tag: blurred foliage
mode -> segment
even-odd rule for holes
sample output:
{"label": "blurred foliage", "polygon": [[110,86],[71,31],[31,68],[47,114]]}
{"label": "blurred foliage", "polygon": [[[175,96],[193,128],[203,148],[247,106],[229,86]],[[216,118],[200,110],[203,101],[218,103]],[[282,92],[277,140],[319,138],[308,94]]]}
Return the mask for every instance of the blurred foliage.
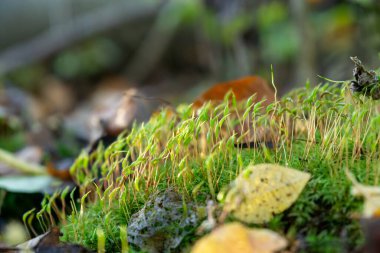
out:
{"label": "blurred foliage", "polygon": [[257,11],[257,21],[259,32],[262,35],[260,43],[264,45],[262,53],[264,58],[271,62],[282,62],[293,59],[295,55],[300,42],[298,40],[295,27],[291,23],[289,19],[289,10],[283,2],[273,1],[266,5],[262,5]]}
{"label": "blurred foliage", "polygon": [[316,29],[316,34],[319,41],[322,41],[321,46],[327,50],[334,49],[335,52],[340,51],[345,51],[349,50],[353,46],[355,33],[357,29],[356,28],[355,14],[352,8],[349,6],[343,4],[335,7],[324,12],[319,13],[313,17],[313,25]]}
{"label": "blurred foliage", "polygon": [[22,132],[22,127],[21,123],[19,119],[15,117],[4,117],[6,116],[0,114],[0,148],[3,149],[13,152],[17,151],[25,145],[26,141],[25,133]]}
{"label": "blurred foliage", "polygon": [[66,79],[79,78],[85,78],[103,71],[103,72],[113,68],[119,64],[123,57],[122,51],[116,43],[109,39],[101,37],[87,42],[83,44],[64,51],[55,58],[53,62],[53,71],[58,75]]}
{"label": "blurred foliage", "polygon": [[46,68],[41,64],[32,64],[34,65],[29,65],[21,68],[16,71],[10,73],[8,77],[11,82],[23,88],[30,90],[34,90],[39,87],[40,82],[48,72]]}
{"label": "blurred foliage", "polygon": [[[174,2],[169,7],[170,15],[162,15],[163,9],[158,9],[154,16],[131,22],[101,35],[91,37],[56,54],[46,61],[42,63],[19,69],[8,76],[11,81],[24,87],[35,87],[44,75],[51,74],[76,82],[92,83],[106,75],[113,74],[126,73],[137,52],[148,43],[153,56],[158,47],[155,43],[162,43],[159,38],[149,42],[145,41],[151,34],[156,22],[169,29],[178,29],[181,34],[185,34],[188,40],[179,40],[180,36],[174,35],[169,42],[164,53],[152,72],[148,71],[142,79],[155,82],[155,78],[165,76],[170,78],[179,73],[184,73],[189,69],[196,69],[202,77],[225,80],[252,73],[269,77],[270,64],[274,64],[277,77],[284,84],[292,83],[301,71],[296,67],[298,61],[311,55],[309,64],[313,69],[313,73],[343,79],[351,78],[350,71],[342,72],[350,63],[347,56],[356,55],[372,64],[380,58],[376,55],[380,50],[380,6],[377,0],[362,0],[341,1],[333,0],[307,0],[305,4],[301,21],[297,19],[300,14],[293,2],[276,0],[251,2],[247,0],[232,1],[222,0],[189,0]],[[174,59],[180,61],[185,58],[185,64],[172,66],[167,60]],[[309,38],[305,38],[301,22],[308,29],[312,29]],[[172,21],[180,16],[180,28],[172,28]],[[308,48],[309,52],[304,52],[306,43],[314,45]],[[167,36],[165,27],[161,36]],[[151,59],[146,59],[147,65]]]}
{"label": "blurred foliage", "polygon": [[3,149],[13,152],[14,152],[20,149],[25,146],[26,142],[26,139],[25,134],[24,134],[20,132],[7,136],[1,136],[0,141],[0,148]]}
{"label": "blurred foliage", "polygon": [[[262,56],[270,62],[275,62],[280,63],[285,61],[290,60],[294,57],[297,52],[298,46],[300,42],[296,35],[295,28],[288,23],[283,23],[278,25],[273,29],[269,29],[265,32],[263,32],[262,41],[260,41],[264,44],[268,46],[263,49]],[[288,38],[286,43],[283,42],[283,38]]]}
{"label": "blurred foliage", "polygon": [[236,16],[232,19],[227,22],[219,22],[218,17],[213,13],[207,10],[203,10],[204,12],[201,18],[202,27],[205,35],[211,39],[215,42],[220,42],[223,44],[228,46],[232,44],[234,40],[240,36],[243,32],[249,28],[252,24],[253,19],[251,13],[242,13]]}
{"label": "blurred foliage", "polygon": [[257,13],[258,26],[264,30],[269,28],[273,26],[274,25],[284,22],[289,18],[289,14],[286,5],[282,2],[275,1],[267,4],[268,5],[263,5],[258,8]]}

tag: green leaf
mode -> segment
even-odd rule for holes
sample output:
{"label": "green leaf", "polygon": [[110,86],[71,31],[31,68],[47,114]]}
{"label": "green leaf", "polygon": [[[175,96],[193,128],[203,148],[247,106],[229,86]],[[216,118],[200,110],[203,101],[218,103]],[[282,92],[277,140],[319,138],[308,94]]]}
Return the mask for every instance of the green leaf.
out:
{"label": "green leaf", "polygon": [[8,176],[0,178],[0,188],[4,189],[9,192],[26,193],[48,193],[53,191],[55,187],[59,186],[62,182],[50,176],[42,175],[44,176]]}

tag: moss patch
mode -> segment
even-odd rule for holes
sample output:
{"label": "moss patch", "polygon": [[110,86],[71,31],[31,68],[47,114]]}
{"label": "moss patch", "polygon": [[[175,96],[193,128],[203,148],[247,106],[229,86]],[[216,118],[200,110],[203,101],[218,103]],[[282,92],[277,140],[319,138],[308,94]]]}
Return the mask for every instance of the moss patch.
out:
{"label": "moss patch", "polygon": [[[350,217],[361,209],[361,201],[350,196],[350,184],[343,171],[348,167],[363,183],[378,184],[379,174],[377,170],[379,160],[380,117],[375,102],[366,98],[347,95],[344,88],[321,86],[313,89],[301,89],[286,96],[280,101],[264,109],[259,104],[253,104],[251,99],[245,102],[227,101],[217,106],[205,105],[196,114],[190,106],[179,106],[176,111],[163,110],[144,125],[133,127],[129,134],[119,136],[118,140],[106,149],[100,146],[97,151],[89,155],[83,153],[77,160],[72,170],[80,187],[81,199],[73,202],[73,212],[67,217],[61,216],[63,239],[95,249],[97,244],[96,229],[102,227],[106,238],[106,249],[113,252],[121,250],[120,228],[129,223],[131,216],[143,208],[151,195],[173,188],[182,195],[184,203],[195,203],[200,210],[205,207],[208,199],[216,201],[216,195],[224,190],[248,164],[276,163],[311,173],[311,179],[295,204],[283,213],[276,216],[266,226],[285,235],[292,242],[298,241],[299,252],[337,252],[358,247],[363,240],[358,221]],[[248,140],[258,143],[272,143],[273,149],[260,144],[255,148],[241,149],[238,144]],[[179,248],[188,248],[197,237],[193,231],[182,242]],[[39,219],[47,219],[49,215],[41,215]],[[131,249],[139,250],[133,244]]]}

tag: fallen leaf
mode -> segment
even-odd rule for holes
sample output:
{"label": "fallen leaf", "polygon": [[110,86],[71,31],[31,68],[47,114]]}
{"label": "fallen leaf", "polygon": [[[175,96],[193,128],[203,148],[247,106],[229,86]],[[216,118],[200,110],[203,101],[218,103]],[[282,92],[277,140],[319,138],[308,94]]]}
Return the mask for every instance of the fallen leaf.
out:
{"label": "fallen leaf", "polygon": [[123,98],[118,102],[114,112],[110,114],[109,118],[102,119],[103,121],[103,125],[107,134],[112,136],[116,136],[125,130],[131,127],[134,122],[140,123],[148,120],[154,111],[156,111],[162,102],[161,100],[153,98],[151,99],[145,96],[138,90],[134,88],[132,88],[125,91]]}
{"label": "fallen leaf", "polygon": [[[247,76],[240,79],[222,83],[216,84],[196,99],[193,104],[193,109],[198,109],[204,104],[209,101],[214,105],[223,101],[224,101],[226,95],[230,92],[233,94],[237,102],[244,102],[252,96],[252,100],[250,103],[260,108],[260,112],[264,112],[269,104],[273,103],[275,100],[275,93],[265,80],[257,76]],[[236,108],[229,115],[229,122],[239,122],[239,124],[230,125],[222,125],[220,132],[222,136],[224,132],[228,132],[224,130],[232,127],[237,135],[238,143],[235,145],[243,147],[261,146],[262,142],[270,142],[272,139],[272,132],[279,132],[264,126],[258,125],[254,126],[255,119],[251,112],[253,112],[253,107],[246,108],[246,104],[239,103]],[[245,114],[248,115],[242,120],[241,116]],[[220,116],[221,121],[223,116]]]}
{"label": "fallen leaf", "polygon": [[246,169],[235,179],[226,195],[224,209],[224,213],[232,213],[233,216],[245,222],[250,223],[262,224],[269,221],[274,215],[282,212],[291,206],[295,202],[310,178],[310,174],[308,173],[274,164],[258,164],[260,165],[250,166]]}
{"label": "fallen leaf", "polygon": [[65,128],[74,133],[84,140],[93,141],[101,136],[103,130],[100,122],[109,119],[113,113],[114,114],[119,101],[121,100],[125,91],[133,85],[124,78],[119,76],[114,77],[109,77],[102,80],[94,86],[97,87],[89,94],[88,98],[79,105],[76,108],[71,114],[66,116],[64,122]]}
{"label": "fallen leaf", "polygon": [[15,247],[0,247],[0,252],[13,253],[37,252],[42,253],[61,253],[65,252],[76,253],[82,253],[93,252],[81,246],[76,244],[62,244],[59,239],[61,235],[60,231],[58,227],[52,227],[49,231],[30,240],[24,243],[20,244]]}
{"label": "fallen leaf", "polygon": [[260,77],[256,76],[248,76],[240,79],[234,80],[227,82],[215,84],[215,85],[206,91],[194,101],[193,106],[195,108],[199,108],[205,103],[209,101],[213,101],[215,102],[222,101],[228,92],[231,91],[235,96],[237,101],[239,101],[247,99],[255,94],[254,102],[258,102],[264,99],[266,99],[263,103],[264,107],[275,101],[275,95],[272,89],[265,80]]}
{"label": "fallen leaf", "polygon": [[191,253],[267,253],[272,253],[282,249],[287,246],[287,241],[280,235],[268,229],[250,229],[237,222],[226,224],[217,228],[210,234],[199,240],[192,249]]}
{"label": "fallen leaf", "polygon": [[17,246],[18,249],[22,249],[26,250],[31,249],[36,249],[39,247],[41,247],[54,246],[59,244],[60,231],[58,227],[54,227],[49,230],[49,231],[30,240]]}
{"label": "fallen leaf", "polygon": [[48,162],[50,163],[47,163],[46,167],[48,174],[63,181],[72,181],[72,178],[70,172],[70,166],[69,166],[62,168],[55,167],[55,166],[52,162]]}
{"label": "fallen leaf", "polygon": [[380,187],[364,185],[358,182],[355,177],[350,171],[346,170],[346,174],[347,176],[353,184],[352,193],[355,196],[363,196],[364,198],[364,204],[362,216],[364,218],[380,217]]}
{"label": "fallen leaf", "polygon": [[153,113],[157,111],[159,107],[168,102],[158,98],[144,96],[141,92],[134,88],[132,88],[125,91],[123,97],[115,104],[114,108],[110,109],[108,113],[102,117],[96,119],[100,127],[97,132],[98,136],[90,142],[88,150],[92,152],[101,141],[106,146],[115,141],[118,135],[132,127],[133,123],[140,123],[148,121]]}
{"label": "fallen leaf", "polygon": [[53,192],[58,187],[62,185],[60,180],[58,180],[50,176],[43,175],[39,176],[6,176],[0,178],[0,188],[10,192],[27,193],[34,193],[38,192],[43,193],[49,193]]}

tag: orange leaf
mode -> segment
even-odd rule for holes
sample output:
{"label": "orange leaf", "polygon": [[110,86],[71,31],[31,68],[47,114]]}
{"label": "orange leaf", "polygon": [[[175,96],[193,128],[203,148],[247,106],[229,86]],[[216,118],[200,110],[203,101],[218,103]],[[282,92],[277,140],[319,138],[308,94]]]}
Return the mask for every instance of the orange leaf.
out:
{"label": "orange leaf", "polygon": [[48,162],[46,166],[48,174],[56,178],[58,178],[64,181],[72,181],[72,178],[70,174],[69,168],[60,170],[56,168],[55,167],[53,163],[49,162]]}
{"label": "orange leaf", "polygon": [[191,252],[192,253],[239,253],[243,252],[250,253],[272,253],[282,249],[287,246],[287,242],[285,238],[270,230],[266,229],[250,229],[239,223],[235,222],[223,225],[217,228],[210,234],[205,236],[198,241],[196,243]]}
{"label": "orange leaf", "polygon": [[224,97],[230,90],[235,96],[237,101],[248,99],[252,95],[257,94],[253,102],[259,102],[265,98],[266,100],[262,105],[266,106],[275,101],[275,95],[272,89],[265,80],[258,76],[247,76],[240,79],[227,82],[221,83],[216,84],[197,98],[193,104],[193,108],[199,108],[205,103],[209,101],[223,101]]}

